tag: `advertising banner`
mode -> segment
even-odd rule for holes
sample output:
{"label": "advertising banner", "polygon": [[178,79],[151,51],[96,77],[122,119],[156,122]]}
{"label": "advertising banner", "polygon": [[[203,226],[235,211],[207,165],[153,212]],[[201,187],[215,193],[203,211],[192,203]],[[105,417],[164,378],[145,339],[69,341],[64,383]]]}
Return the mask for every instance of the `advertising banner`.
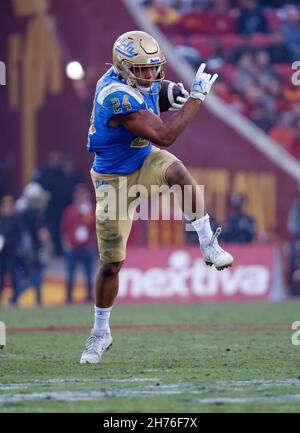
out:
{"label": "advertising banner", "polygon": [[276,247],[272,245],[261,245],[241,246],[233,245],[226,248],[235,256],[235,262],[232,268],[220,271],[206,265],[203,261],[198,247],[170,248],[164,248],[148,250],[143,248],[135,248],[131,247],[128,251],[126,261],[121,272],[119,293],[117,299],[119,303],[152,302],[178,302],[242,300],[265,300],[269,299],[273,285],[273,272],[276,253]]}

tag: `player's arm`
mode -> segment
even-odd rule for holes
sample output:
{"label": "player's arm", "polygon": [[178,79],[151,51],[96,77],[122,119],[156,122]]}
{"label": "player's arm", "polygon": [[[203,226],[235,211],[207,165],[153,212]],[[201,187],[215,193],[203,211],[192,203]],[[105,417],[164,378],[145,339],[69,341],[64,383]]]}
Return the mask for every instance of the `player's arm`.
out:
{"label": "player's arm", "polygon": [[197,99],[189,98],[188,100],[182,109],[171,116],[168,120],[164,121],[158,116],[152,112],[147,110],[142,110],[119,117],[118,122],[121,124],[137,136],[142,137],[162,147],[167,147],[171,145],[190,122],[198,111],[201,101]]}
{"label": "player's arm", "polygon": [[205,99],[218,76],[216,73],[212,78],[211,74],[203,73],[206,65],[202,63],[197,72],[191,90],[190,97],[181,110],[173,115],[165,122],[158,116],[147,110],[141,110],[119,117],[118,121],[129,130],[136,135],[142,137],[151,141],[162,147],[168,147],[173,143],[193,118],[198,111],[200,105]]}

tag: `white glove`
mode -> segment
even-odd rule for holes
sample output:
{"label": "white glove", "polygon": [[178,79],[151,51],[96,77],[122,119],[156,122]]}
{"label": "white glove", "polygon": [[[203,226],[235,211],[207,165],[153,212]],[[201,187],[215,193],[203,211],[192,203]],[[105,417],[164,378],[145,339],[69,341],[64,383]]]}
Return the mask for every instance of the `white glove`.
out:
{"label": "white glove", "polygon": [[176,100],[174,101],[168,111],[178,111],[183,108],[184,105],[187,101],[189,97],[189,93],[184,87],[182,83],[178,83],[178,85],[181,89],[181,95],[183,96],[177,96]]}
{"label": "white glove", "polygon": [[211,74],[205,73],[204,72],[206,65],[205,63],[202,63],[199,68],[196,74],[191,90],[190,97],[197,99],[199,99],[203,102],[210,91],[213,84],[216,80],[219,74],[215,73],[212,78]]}

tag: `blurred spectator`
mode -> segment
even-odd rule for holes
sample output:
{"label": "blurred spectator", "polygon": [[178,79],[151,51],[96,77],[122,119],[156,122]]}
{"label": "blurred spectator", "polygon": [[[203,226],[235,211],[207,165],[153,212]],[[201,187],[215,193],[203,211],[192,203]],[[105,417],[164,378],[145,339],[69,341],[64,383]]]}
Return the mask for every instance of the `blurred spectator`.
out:
{"label": "blurred spectator", "polygon": [[281,77],[273,73],[268,76],[264,81],[263,86],[267,93],[267,94],[272,96],[275,98],[279,98],[283,97],[283,83]]}
{"label": "blurred spectator", "polygon": [[255,123],[263,129],[267,131],[271,127],[272,127],[276,120],[276,111],[273,99],[268,97],[264,92],[262,88],[253,83],[248,85],[243,95],[244,101],[243,113],[248,117]]}
{"label": "blurred spectator", "polygon": [[232,213],[225,224],[224,229],[222,236],[223,241],[227,242],[236,243],[249,243],[253,240],[256,233],[256,224],[254,220],[250,216],[246,214],[243,210],[245,203],[245,197],[239,194],[233,194],[230,201],[232,209]]}
{"label": "blurred spectator", "polygon": [[268,23],[266,17],[258,4],[257,0],[240,0],[241,10],[236,22],[236,33],[243,35],[247,35],[257,33],[266,33],[269,31],[268,27]]}
{"label": "blurred spectator", "polygon": [[299,10],[296,6],[292,5],[286,5],[284,10],[285,14],[285,18],[282,30],[285,41],[294,58],[292,59],[297,61],[300,57],[300,14]]}
{"label": "blurred spectator", "polygon": [[293,203],[289,212],[288,219],[288,230],[293,236],[295,240],[300,240],[300,182],[298,185],[298,194],[295,199]]}
{"label": "blurred spectator", "polygon": [[257,74],[259,81],[263,84],[268,81],[269,77],[273,74],[273,70],[272,68],[270,55],[267,51],[263,49],[258,49],[254,54],[254,59],[255,65],[257,69]]}
{"label": "blurred spectator", "polygon": [[75,187],[74,194],[74,199],[73,204],[69,205],[64,212],[61,225],[61,233],[66,257],[67,275],[67,302],[71,304],[72,300],[75,272],[79,263],[83,264],[86,280],[87,297],[86,298],[87,302],[92,301],[92,281],[93,259],[93,247],[95,231],[95,211],[90,192],[84,184],[79,184]]}
{"label": "blurred spectator", "polygon": [[20,219],[16,214],[14,200],[12,196],[4,196],[1,201],[0,206],[0,302],[5,284],[5,277],[9,275],[13,291],[13,295],[11,299],[12,304],[17,304],[18,298],[21,293],[25,288],[26,282],[24,271],[24,261],[25,257],[23,248],[24,244],[23,229]]}
{"label": "blurred spectator", "polygon": [[288,217],[288,221],[287,225],[288,231],[292,234],[293,238],[291,247],[290,262],[290,284],[291,290],[293,294],[300,294],[300,182],[298,185],[298,194],[293,203],[290,210]]}
{"label": "blurred spectator", "polygon": [[148,9],[148,13],[151,20],[156,23],[158,24],[167,25],[172,25],[176,23],[179,19],[180,18],[180,14],[174,8],[169,6],[167,2],[164,0],[153,0],[150,5]]}
{"label": "blurred spectator", "polygon": [[282,80],[273,71],[271,65],[270,56],[266,50],[256,50],[247,49],[244,53],[240,55],[237,69],[231,73],[228,82],[232,94],[239,98],[230,99],[224,90],[218,94],[225,95],[225,100],[230,103],[232,108],[249,118],[260,127],[267,132],[277,121],[279,108],[284,108],[283,100],[284,100]]}
{"label": "blurred spectator", "polygon": [[298,118],[296,122],[296,138],[292,147],[291,152],[292,153],[294,157],[298,158],[300,161],[300,118]]}
{"label": "blurred spectator", "polygon": [[[254,61],[254,54],[247,50],[240,57],[237,64],[237,68],[235,76],[237,77],[233,84],[233,89],[238,92],[244,92],[252,82],[257,75],[258,71]],[[257,87],[257,84],[254,86]]]}
{"label": "blurred spectator", "polygon": [[209,56],[206,62],[207,62],[207,67],[213,69],[217,69],[221,67],[225,62],[225,55],[223,47],[219,39],[217,38],[211,38],[211,43],[213,47],[213,55]]}
{"label": "blurred spectator", "polygon": [[290,269],[290,285],[291,293],[294,295],[300,295],[300,241],[299,239],[294,242],[293,242],[291,250]]}
{"label": "blurred spectator", "polygon": [[287,45],[286,44],[282,33],[281,32],[277,32],[272,34],[272,42],[267,48],[272,63],[287,63],[292,62],[292,60],[293,56],[291,51]]}
{"label": "blurred spectator", "polygon": [[31,182],[26,186],[22,195],[16,202],[16,208],[20,216],[25,231],[27,236],[26,249],[26,253],[24,262],[27,280],[27,286],[31,286],[35,289],[36,297],[36,301],[38,305],[42,305],[42,292],[43,274],[44,268],[47,263],[47,253],[50,249],[51,245],[51,241],[50,234],[45,223],[45,210],[49,199],[49,195],[37,182]]}
{"label": "blurred spectator", "polygon": [[3,174],[0,166],[0,200],[1,200],[3,196],[7,195],[8,191],[7,190],[7,186],[5,182],[5,178],[4,173]]}
{"label": "blurred spectator", "polygon": [[56,151],[51,151],[47,164],[38,170],[33,177],[33,181],[40,183],[43,188],[50,193],[50,197],[46,211],[46,224],[50,231],[54,252],[57,255],[62,255],[62,247],[60,237],[60,223],[62,214],[65,204],[65,200],[63,187],[64,181],[64,176],[62,170],[63,155]]}
{"label": "blurred spectator", "polygon": [[13,163],[15,156],[15,151],[11,150],[9,146],[7,146],[4,152],[4,147],[3,145],[1,150],[0,171],[0,201],[3,196],[11,194],[10,190],[10,186],[7,181],[9,179],[10,175],[10,174],[13,170]]}
{"label": "blurred spectator", "polygon": [[73,199],[74,187],[78,184],[83,182],[83,177],[76,168],[74,161],[70,156],[64,156],[61,167],[63,176],[63,183],[61,187],[63,198],[63,206],[64,208],[68,205],[72,203]]}
{"label": "blurred spectator", "polygon": [[253,45],[251,37],[249,35],[245,35],[244,38],[243,43],[238,46],[232,50],[231,54],[229,56],[228,60],[230,63],[237,64],[242,56],[245,54],[250,54],[250,55],[254,54],[255,50],[255,48]]}
{"label": "blurred spectator", "polygon": [[270,137],[283,146],[286,150],[291,151],[294,143],[296,139],[296,132],[293,126],[294,121],[294,117],[292,113],[287,111],[280,114],[279,120],[273,127],[269,132]]}
{"label": "blurred spectator", "polygon": [[59,152],[54,149],[49,155],[48,160],[45,166],[38,169],[34,174],[35,180],[39,181],[43,188],[51,192],[53,185],[57,179],[57,178],[61,179],[61,175],[62,171],[61,168],[63,159],[63,155]]}
{"label": "blurred spectator", "polygon": [[74,162],[71,158],[56,151],[50,152],[48,163],[36,172],[32,180],[40,183],[43,188],[51,194],[46,212],[46,224],[50,231],[53,246],[55,255],[60,256],[64,253],[63,252],[60,235],[60,227],[62,215],[65,208],[68,205],[72,202],[72,197],[75,185],[82,182],[82,176],[76,171]]}

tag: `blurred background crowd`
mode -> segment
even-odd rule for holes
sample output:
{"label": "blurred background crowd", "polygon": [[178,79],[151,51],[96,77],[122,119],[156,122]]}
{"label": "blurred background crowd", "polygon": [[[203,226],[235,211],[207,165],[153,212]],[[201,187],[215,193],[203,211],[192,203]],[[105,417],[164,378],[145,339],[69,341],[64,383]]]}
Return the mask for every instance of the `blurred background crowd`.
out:
{"label": "blurred background crowd", "polygon": [[84,184],[82,175],[75,167],[71,157],[55,151],[50,154],[48,163],[36,171],[31,180],[24,189],[20,197],[15,200],[11,195],[2,195],[0,205],[0,298],[8,276],[13,288],[13,292],[10,301],[13,305],[17,304],[19,296],[29,287],[34,287],[38,304],[42,303],[42,288],[45,270],[53,258],[61,258],[65,261],[66,281],[66,302],[71,303],[77,267],[81,265],[84,271],[86,282],[86,302],[92,302],[92,288],[93,266],[96,255],[95,232],[95,217],[94,200],[88,185]]}
{"label": "blurred background crowd", "polygon": [[202,61],[206,62],[209,69],[220,74],[214,88],[217,94],[234,110],[244,115],[265,131],[276,141],[287,149],[294,156],[300,160],[300,89],[291,82],[291,63],[300,59],[300,10],[299,1],[266,0],[147,0],[141,2],[147,9],[150,17],[177,47],[177,52],[184,56],[196,69]]}
{"label": "blurred background crowd", "polygon": [[[214,87],[215,93],[233,110],[249,119],[300,161],[300,86],[293,85],[291,78],[292,63],[300,59],[300,10],[299,1],[261,0],[138,0],[147,15],[162,31],[173,44],[179,56],[183,56],[196,69],[201,62],[205,62],[210,72],[218,72],[219,77]],[[0,306],[4,287],[12,286],[10,304],[17,305],[20,296],[29,286],[34,288],[38,305],[43,303],[43,286],[46,268],[62,262],[65,281],[65,301],[72,304],[75,279],[80,265],[85,281],[86,302],[92,302],[92,281],[98,254],[95,236],[94,196],[87,173],[78,154],[53,149],[42,156],[46,163],[37,165],[19,195],[9,182],[7,174],[10,169],[10,161],[3,156],[0,167]],[[282,243],[284,252],[285,280],[290,294],[300,294],[300,184],[298,193],[287,212],[288,217],[284,223],[287,238],[283,239],[277,234],[262,234],[258,229],[258,223],[250,210],[246,195],[235,192],[229,195],[224,221],[218,221],[214,207],[209,209],[214,227],[221,223],[223,228],[222,242],[244,244],[277,241]],[[104,70],[92,68],[93,78],[88,77],[88,66],[85,80],[79,79],[74,85],[75,93],[73,97],[84,103],[82,116],[84,131],[88,130],[88,111],[91,107],[95,83]],[[197,236],[190,232],[184,232],[182,221],[166,224],[161,222],[162,245],[198,244]],[[128,245],[151,245],[152,233],[158,228],[148,221],[138,221],[134,224]],[[70,105],[69,134],[76,126],[72,120],[73,110]],[[119,28],[108,38],[110,49],[115,38],[120,33]],[[73,144],[75,134],[69,139],[68,150]],[[167,235],[172,228],[177,240]],[[22,4],[16,0],[16,4],[23,14]],[[55,117],[54,109],[51,115]]]}

